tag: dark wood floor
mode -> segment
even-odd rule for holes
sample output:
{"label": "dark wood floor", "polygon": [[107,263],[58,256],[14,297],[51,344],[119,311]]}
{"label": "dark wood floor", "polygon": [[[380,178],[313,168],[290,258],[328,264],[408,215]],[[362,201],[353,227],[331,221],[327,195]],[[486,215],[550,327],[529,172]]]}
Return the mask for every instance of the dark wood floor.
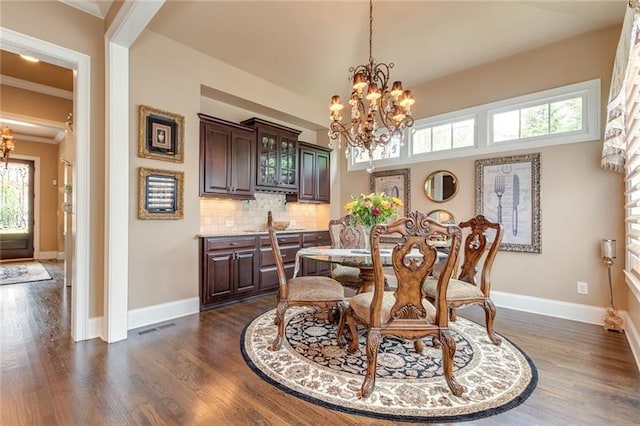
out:
{"label": "dark wood floor", "polygon": [[[266,425],[297,424],[386,424],[390,423],[328,410],[288,395],[263,381],[247,367],[240,353],[239,337],[245,323],[274,305],[274,295],[268,295],[250,301],[179,319],[145,333],[149,328],[130,331],[127,341],[108,345],[98,339],[73,344],[70,336],[70,289],[63,287],[61,262],[43,262],[56,279],[44,282],[0,286],[0,425],[7,425],[195,424]],[[554,425],[638,424],[640,420],[640,376],[624,335],[604,331],[602,327],[514,311],[499,309],[496,329],[515,343],[532,358],[539,371],[539,386],[525,403],[505,413],[467,424]],[[461,314],[475,320],[482,320],[480,310],[468,309]]]}

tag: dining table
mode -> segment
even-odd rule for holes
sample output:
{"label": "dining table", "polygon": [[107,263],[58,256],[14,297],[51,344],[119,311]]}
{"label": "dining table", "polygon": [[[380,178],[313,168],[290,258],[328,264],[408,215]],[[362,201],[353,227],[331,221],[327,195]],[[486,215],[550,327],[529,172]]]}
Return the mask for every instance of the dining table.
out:
{"label": "dining table", "polygon": [[[363,249],[353,249],[333,248],[330,246],[318,246],[299,249],[296,255],[294,273],[293,277],[297,276],[301,269],[301,259],[306,258],[318,261],[339,264],[345,266],[354,267],[360,269],[360,276],[362,283],[358,293],[373,291],[375,284],[373,261],[370,251]],[[388,267],[392,266],[392,248],[383,248],[379,251],[383,267]],[[442,263],[447,256],[447,254],[439,250],[437,263]],[[414,256],[418,257],[422,256],[415,248],[412,252]]]}

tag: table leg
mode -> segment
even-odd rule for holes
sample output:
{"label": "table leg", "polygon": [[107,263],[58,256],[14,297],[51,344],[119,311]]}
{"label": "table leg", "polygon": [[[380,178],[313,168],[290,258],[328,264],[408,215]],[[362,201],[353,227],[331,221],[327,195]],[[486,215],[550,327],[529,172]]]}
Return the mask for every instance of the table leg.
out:
{"label": "table leg", "polygon": [[375,286],[375,282],[374,271],[372,267],[360,267],[360,278],[362,281],[360,288],[357,293],[369,292],[373,292]]}

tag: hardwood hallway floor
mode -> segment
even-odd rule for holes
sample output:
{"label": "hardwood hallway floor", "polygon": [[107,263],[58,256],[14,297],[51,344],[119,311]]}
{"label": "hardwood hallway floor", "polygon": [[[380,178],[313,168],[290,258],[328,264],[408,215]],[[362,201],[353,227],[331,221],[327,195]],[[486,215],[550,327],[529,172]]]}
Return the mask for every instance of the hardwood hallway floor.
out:
{"label": "hardwood hallway floor", "polygon": [[[247,367],[240,352],[239,338],[245,323],[275,305],[275,296],[271,295],[138,330],[131,330],[126,341],[108,345],[98,339],[73,344],[70,335],[70,290],[62,286],[62,263],[43,262],[55,278],[51,281],[0,286],[0,425],[97,425],[160,424],[183,425],[209,424],[222,425],[320,425],[392,424],[387,422],[331,411],[291,396],[266,383]],[[505,413],[466,424],[543,425],[613,425],[636,424],[640,421],[640,375],[624,335],[605,331],[601,327],[499,308],[495,329],[516,344],[531,357],[538,369],[539,383],[532,396],[521,405]],[[483,321],[481,310],[471,309],[460,314],[477,321]]]}

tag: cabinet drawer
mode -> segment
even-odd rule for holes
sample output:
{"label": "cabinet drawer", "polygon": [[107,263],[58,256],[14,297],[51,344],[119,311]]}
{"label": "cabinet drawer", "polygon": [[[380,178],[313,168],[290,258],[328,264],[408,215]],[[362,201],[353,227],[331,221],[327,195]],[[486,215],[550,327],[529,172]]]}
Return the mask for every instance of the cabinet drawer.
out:
{"label": "cabinet drawer", "polygon": [[[300,248],[299,243],[294,245],[285,247],[280,246],[283,264],[291,264],[295,262],[295,258],[296,254]],[[275,265],[275,259],[272,251],[270,247],[268,248],[263,248],[260,250],[261,254],[260,266],[262,267]]]}
{"label": "cabinet drawer", "polygon": [[224,249],[251,248],[255,248],[256,242],[256,237],[242,237],[238,238],[230,237],[225,237],[223,238],[206,238],[204,243],[205,251]]}
{"label": "cabinet drawer", "polygon": [[[300,245],[300,234],[296,233],[294,234],[290,234],[278,235],[277,238],[279,246],[282,248],[287,245]],[[267,236],[260,238],[261,246],[270,246],[270,238]]]}
{"label": "cabinet drawer", "polygon": [[328,231],[322,231],[318,232],[307,233],[303,234],[303,246],[311,245],[327,245],[331,244],[330,236]]}

